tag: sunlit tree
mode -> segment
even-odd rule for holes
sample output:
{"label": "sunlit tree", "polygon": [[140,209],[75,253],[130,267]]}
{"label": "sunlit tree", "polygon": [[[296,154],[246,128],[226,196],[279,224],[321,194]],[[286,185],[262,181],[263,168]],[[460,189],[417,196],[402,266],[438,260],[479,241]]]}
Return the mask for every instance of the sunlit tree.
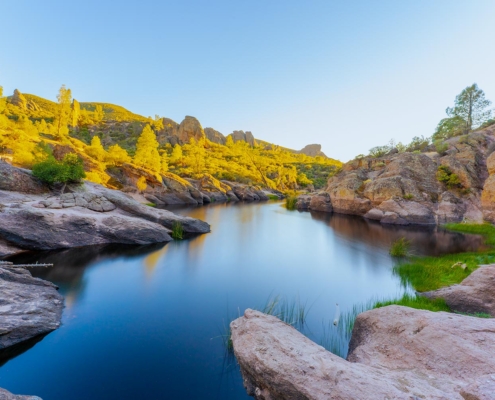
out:
{"label": "sunlit tree", "polygon": [[58,110],[56,118],[57,134],[59,138],[68,135],[68,126],[70,121],[71,109],[71,98],[72,100],[71,90],[66,88],[65,85],[62,85],[57,96],[58,104]]}
{"label": "sunlit tree", "polygon": [[136,152],[134,158],[134,163],[135,165],[150,169],[157,172],[161,170],[161,160],[160,155],[158,151],[159,144],[156,138],[155,134],[151,128],[150,125],[146,125],[143,130],[137,141]]}
{"label": "sunlit tree", "polygon": [[101,143],[101,141],[99,137],[95,135],[92,139],[90,145],[87,149],[87,154],[92,157],[99,161],[103,161],[106,157],[106,152],[103,147]]}
{"label": "sunlit tree", "polygon": [[125,163],[131,162],[131,158],[128,154],[126,150],[121,147],[117,144],[114,145],[109,147],[107,157],[107,162],[108,162],[116,166],[119,166]]}

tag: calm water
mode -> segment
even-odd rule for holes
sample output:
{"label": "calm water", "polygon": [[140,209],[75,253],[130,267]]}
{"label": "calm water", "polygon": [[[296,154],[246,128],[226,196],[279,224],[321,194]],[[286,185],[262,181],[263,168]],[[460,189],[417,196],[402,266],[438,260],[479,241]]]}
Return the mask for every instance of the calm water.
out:
{"label": "calm water", "polygon": [[228,318],[250,307],[261,307],[270,296],[280,295],[290,299],[297,298],[311,306],[305,332],[316,341],[322,336],[323,326],[334,318],[335,303],[340,303],[342,311],[374,297],[385,298],[401,294],[399,279],[392,274],[393,261],[387,253],[391,241],[403,235],[413,241],[417,254],[434,254],[478,248],[481,239],[429,229],[386,227],[356,217],[287,211],[278,203],[260,204],[216,205],[175,211],[208,221],[212,227],[212,233],[179,242],[147,247],[96,247],[16,257],[16,261],[46,261],[55,263],[55,268],[32,272],[57,284],[66,299],[62,327],[36,343],[32,342],[0,355],[0,386],[15,393],[36,394],[46,399],[247,399],[235,361],[226,356],[221,336]]}

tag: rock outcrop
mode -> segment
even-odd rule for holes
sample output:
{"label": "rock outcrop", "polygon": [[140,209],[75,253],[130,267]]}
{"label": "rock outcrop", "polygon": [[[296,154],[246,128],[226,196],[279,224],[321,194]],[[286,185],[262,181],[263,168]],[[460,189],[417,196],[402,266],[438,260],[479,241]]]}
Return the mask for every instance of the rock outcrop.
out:
{"label": "rock outcrop", "polygon": [[[330,194],[331,210],[337,213],[358,215],[387,224],[407,225],[412,224],[438,224],[463,221],[481,222],[485,219],[495,223],[495,156],[491,153],[495,145],[495,124],[489,127],[462,137],[455,137],[446,141],[448,149],[441,154],[434,152],[411,152],[399,153],[396,149],[378,158],[368,157],[358,158],[345,164],[340,172],[330,178],[326,190]],[[440,179],[439,171],[440,167],[455,179],[448,184]],[[301,208],[308,199],[301,199]]]}
{"label": "rock outcrop", "polygon": [[10,167],[15,174],[20,173],[25,180],[34,180],[32,186],[22,181],[20,185],[3,184],[3,178],[0,174],[0,186],[20,190],[26,187],[29,194],[0,190],[0,237],[10,245],[21,249],[46,250],[112,243],[129,244],[147,244],[171,241],[170,230],[175,222],[180,222],[186,233],[193,234],[210,232],[210,226],[205,222],[187,217],[183,217],[166,210],[157,209],[141,204],[120,191],[108,189],[100,185],[89,183],[68,186],[69,192],[61,195],[55,192],[36,194],[29,193],[37,181],[26,171],[17,172],[15,168]]}
{"label": "rock outcrop", "polygon": [[319,144],[309,144],[299,151],[298,153],[304,154],[313,157],[319,156],[322,157],[327,158],[327,157],[321,150],[321,145]]}
{"label": "rock outcrop", "polygon": [[186,116],[179,126],[178,131],[178,135],[179,143],[188,143],[192,139],[199,140],[205,137],[205,133],[199,121],[194,117],[190,116]]}
{"label": "rock outcrop", "polygon": [[0,349],[4,349],[37,336],[51,332],[59,327],[63,308],[63,298],[57,291],[56,285],[38,278],[33,278],[27,269],[10,266],[0,265]]}
{"label": "rock outcrop", "polygon": [[433,291],[420,293],[421,295],[430,298],[443,298],[452,311],[471,314],[480,313],[485,313],[495,317],[495,265],[482,265],[459,284],[446,287]]}
{"label": "rock outcrop", "polygon": [[204,132],[208,140],[215,143],[225,145],[226,141],[226,137],[221,133],[212,128],[206,128],[205,127]]}
{"label": "rock outcrop", "polygon": [[332,206],[330,197],[327,192],[322,192],[308,195],[303,195],[299,196],[295,207],[299,210],[307,210],[327,212],[332,212]]}
{"label": "rock outcrop", "polygon": [[228,136],[231,136],[234,142],[242,141],[246,142],[252,146],[254,146],[256,142],[254,137],[250,131],[245,132],[241,130],[242,131],[234,131]]}
{"label": "rock outcrop", "polygon": [[48,187],[33,177],[30,171],[14,167],[9,164],[4,162],[0,162],[0,190],[13,191],[30,194],[39,194],[46,193],[49,191]]}
{"label": "rock outcrop", "polygon": [[495,346],[495,321],[442,313],[435,313],[396,306],[389,306],[358,315],[353,333],[349,362],[327,351],[304,336],[295,329],[276,318],[248,309],[244,315],[231,323],[232,338],[235,354],[239,364],[247,393],[259,400],[300,399],[416,399],[420,398],[437,399],[493,399],[495,383],[495,360],[492,356]]}

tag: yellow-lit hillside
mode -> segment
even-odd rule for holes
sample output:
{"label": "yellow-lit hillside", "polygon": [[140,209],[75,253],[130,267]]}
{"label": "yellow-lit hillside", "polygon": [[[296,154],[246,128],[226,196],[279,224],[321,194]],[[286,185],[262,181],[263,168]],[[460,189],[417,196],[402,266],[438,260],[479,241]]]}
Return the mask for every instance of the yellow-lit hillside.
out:
{"label": "yellow-lit hillside", "polygon": [[133,113],[122,107],[104,103],[80,103],[73,99],[70,90],[62,86],[55,102],[34,95],[22,94],[16,90],[12,96],[0,98],[0,156],[18,166],[30,168],[46,156],[46,148],[51,149],[55,158],[60,159],[67,153],[76,153],[83,161],[87,179],[112,187],[111,177],[106,171],[126,163],[151,171],[157,175],[168,173],[187,178],[199,178],[208,173],[217,179],[256,185],[279,190],[295,189],[312,185],[317,188],[323,187],[330,174],[335,172],[342,165],[339,161],[320,156],[313,157],[263,142],[234,141],[229,135],[223,144],[209,141],[200,127],[199,136],[190,138],[187,142],[173,144],[160,139],[168,128],[168,119],[157,116],[147,118]]}

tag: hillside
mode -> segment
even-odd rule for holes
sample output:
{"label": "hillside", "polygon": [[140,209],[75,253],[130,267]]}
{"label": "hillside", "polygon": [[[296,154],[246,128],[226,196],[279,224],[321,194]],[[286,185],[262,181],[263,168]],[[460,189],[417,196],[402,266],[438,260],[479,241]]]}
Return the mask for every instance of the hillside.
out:
{"label": "hillside", "polygon": [[[79,102],[72,100],[70,91],[62,87],[58,103],[30,94],[23,94],[16,90],[13,95],[3,99],[0,111],[0,156],[18,166],[28,168],[47,155],[45,151],[52,152],[55,158],[61,160],[68,153],[76,153],[83,161],[87,179],[112,187],[122,186],[118,179],[123,169],[129,172],[132,168],[150,172],[162,182],[166,175],[181,183],[181,178],[200,180],[206,176],[212,179],[281,190],[294,190],[304,188],[323,188],[329,176],[341,167],[340,161],[328,158],[321,152],[309,155],[272,144],[254,138],[251,132],[235,131],[226,136],[212,128],[204,128],[196,118],[188,115],[179,123],[164,117],[147,118],[132,112],[120,106],[101,102]],[[148,150],[151,158],[144,160],[139,153],[138,141],[145,131],[150,132],[146,146],[151,146]],[[132,185],[138,184],[136,178]],[[143,171],[141,175],[150,175]]]}

